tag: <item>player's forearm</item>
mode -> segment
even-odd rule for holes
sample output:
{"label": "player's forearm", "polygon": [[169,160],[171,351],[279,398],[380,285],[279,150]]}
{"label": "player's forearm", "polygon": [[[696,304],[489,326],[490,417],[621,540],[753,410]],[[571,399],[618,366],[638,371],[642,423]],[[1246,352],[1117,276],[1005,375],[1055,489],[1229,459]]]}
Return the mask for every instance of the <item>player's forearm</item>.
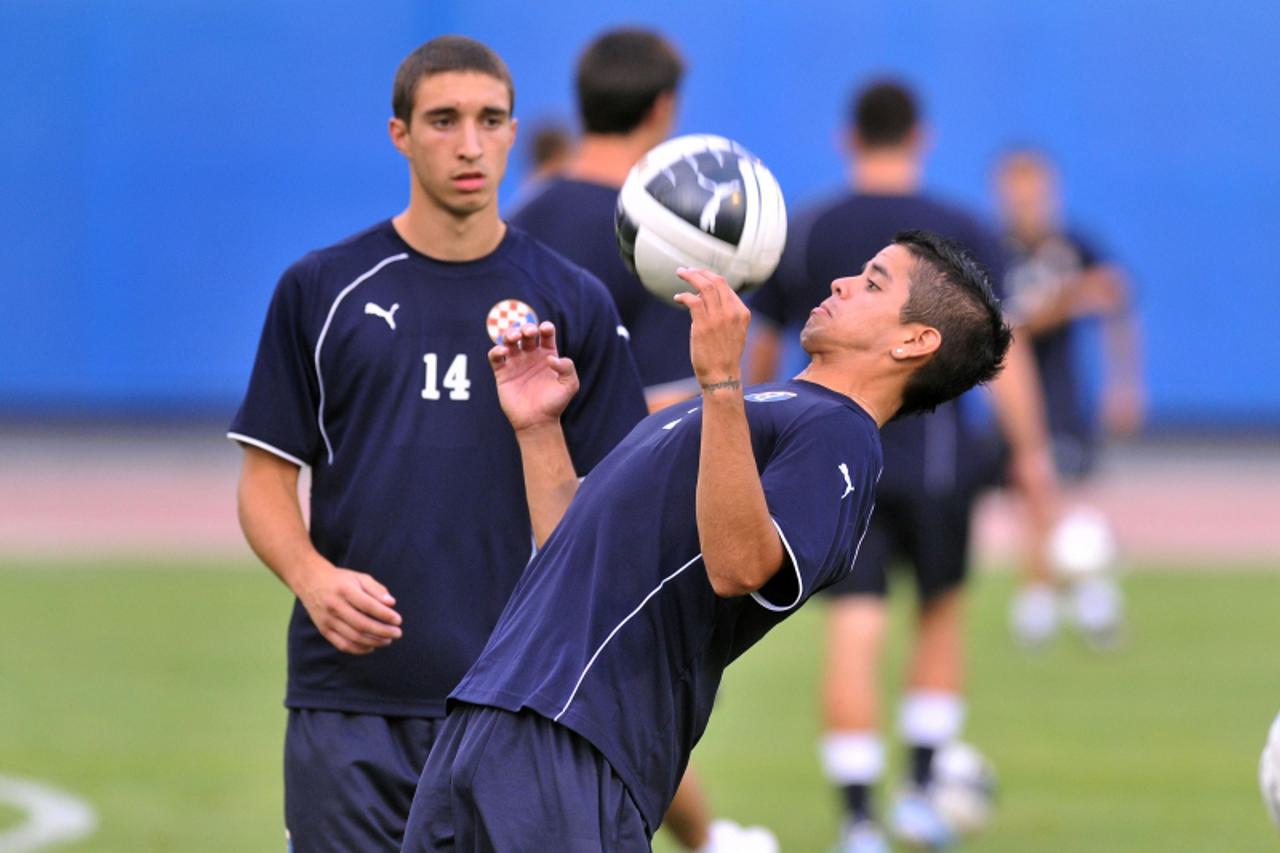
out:
{"label": "player's forearm", "polygon": [[1028,334],[1019,326],[1007,355],[1005,367],[990,385],[994,410],[1003,435],[1014,453],[1030,453],[1047,451],[1048,438],[1043,399]]}
{"label": "player's forearm", "polygon": [[578,488],[579,482],[567,446],[562,426],[557,422],[518,430],[516,434],[521,456],[532,530],[537,547],[542,547],[566,512]]}
{"label": "player's forearm", "polygon": [[696,498],[696,516],[705,567],[713,589],[721,598],[745,595],[762,587],[777,571],[783,560],[782,546],[769,513],[752,448],[741,388],[706,391],[703,396],[703,421]]}
{"label": "player's forearm", "polygon": [[[298,469],[287,463],[247,457],[238,486],[237,505],[239,520],[247,541],[254,552],[296,595],[310,573],[329,564],[316,550],[310,539],[302,514],[297,492]],[[250,449],[247,454],[261,453]]]}

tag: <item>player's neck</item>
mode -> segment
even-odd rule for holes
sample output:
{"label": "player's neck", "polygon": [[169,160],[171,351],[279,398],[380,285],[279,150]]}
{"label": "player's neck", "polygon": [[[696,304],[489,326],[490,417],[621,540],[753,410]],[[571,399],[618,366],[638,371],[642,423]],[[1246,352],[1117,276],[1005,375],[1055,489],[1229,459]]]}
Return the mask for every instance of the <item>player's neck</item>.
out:
{"label": "player's neck", "polygon": [[499,217],[495,204],[466,216],[459,216],[429,204],[411,200],[409,208],[393,218],[392,223],[400,237],[416,251],[441,261],[460,262],[475,260],[489,255],[498,247],[506,233],[506,225]]}
{"label": "player's neck", "polygon": [[588,134],[583,137],[566,171],[566,176],[572,179],[621,188],[631,168],[651,146],[647,139],[634,134]]}
{"label": "player's neck", "polygon": [[875,195],[908,195],[918,193],[923,181],[923,165],[913,153],[893,149],[879,151],[862,152],[854,160],[851,166],[851,181],[856,193]]}
{"label": "player's neck", "polygon": [[868,365],[867,369],[860,369],[848,359],[836,360],[828,359],[819,353],[815,353],[812,360],[796,378],[818,384],[852,399],[872,417],[878,427],[882,427],[896,414],[902,403],[902,378],[897,375],[890,376],[878,375]]}

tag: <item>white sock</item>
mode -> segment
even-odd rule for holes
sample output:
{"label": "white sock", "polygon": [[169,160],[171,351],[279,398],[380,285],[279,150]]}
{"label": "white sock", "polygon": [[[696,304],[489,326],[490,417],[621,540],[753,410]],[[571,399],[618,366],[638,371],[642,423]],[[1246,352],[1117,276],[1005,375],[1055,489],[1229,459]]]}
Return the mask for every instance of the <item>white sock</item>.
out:
{"label": "white sock", "polygon": [[858,785],[873,785],[883,773],[885,762],[885,751],[882,739],[876,732],[843,730],[828,732],[823,736],[820,746],[820,753],[824,770],[828,780],[837,786]]}
{"label": "white sock", "polygon": [[904,742],[912,746],[939,747],[957,738],[962,730],[965,714],[965,701],[959,694],[937,691],[912,690],[903,698],[899,711],[899,729]]}

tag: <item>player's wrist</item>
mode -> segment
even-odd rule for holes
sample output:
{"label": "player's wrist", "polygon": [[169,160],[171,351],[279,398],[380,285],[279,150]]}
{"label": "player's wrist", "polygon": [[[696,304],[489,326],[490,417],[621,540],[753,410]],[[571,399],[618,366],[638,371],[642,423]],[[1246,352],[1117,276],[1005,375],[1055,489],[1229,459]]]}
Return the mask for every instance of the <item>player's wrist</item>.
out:
{"label": "player's wrist", "polygon": [[718,377],[699,378],[699,385],[703,396],[731,395],[740,393],[742,388],[741,378],[726,374],[722,374]]}

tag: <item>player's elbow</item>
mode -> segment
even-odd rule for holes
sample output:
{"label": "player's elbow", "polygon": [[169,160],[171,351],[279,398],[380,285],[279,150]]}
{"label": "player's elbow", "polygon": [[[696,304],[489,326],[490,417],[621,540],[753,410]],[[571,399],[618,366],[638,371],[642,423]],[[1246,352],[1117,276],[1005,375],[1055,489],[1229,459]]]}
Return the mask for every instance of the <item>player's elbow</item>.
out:
{"label": "player's elbow", "polygon": [[709,560],[703,555],[709,582],[716,595],[721,598],[733,598],[751,594],[763,587],[776,574],[782,563],[782,555],[780,547],[775,554],[771,548],[765,552],[741,553]]}

